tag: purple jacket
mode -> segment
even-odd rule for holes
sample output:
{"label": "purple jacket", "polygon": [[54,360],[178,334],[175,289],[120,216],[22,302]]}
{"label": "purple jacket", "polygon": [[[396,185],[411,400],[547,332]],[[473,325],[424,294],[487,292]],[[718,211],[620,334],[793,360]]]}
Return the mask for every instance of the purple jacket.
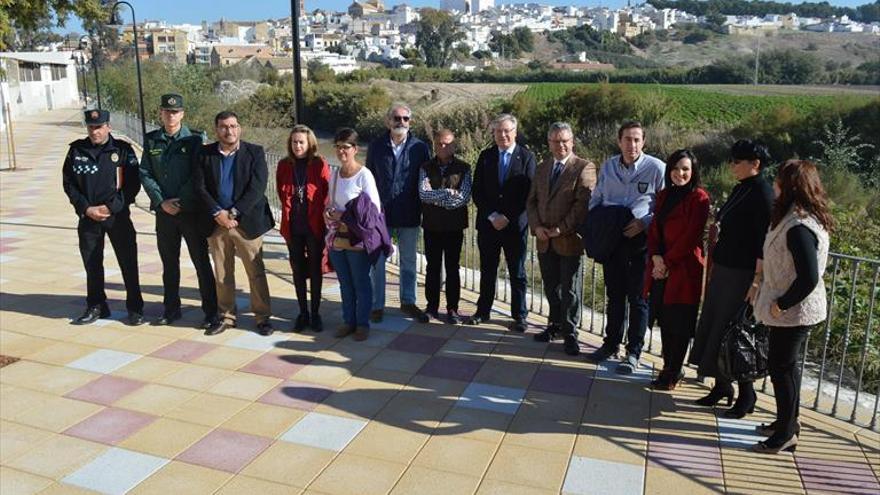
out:
{"label": "purple jacket", "polygon": [[348,227],[352,247],[363,247],[368,255],[371,265],[376,263],[380,254],[384,254],[386,258],[391,256],[393,248],[386,224],[384,214],[377,209],[367,193],[363,192],[347,203],[341,221]]}

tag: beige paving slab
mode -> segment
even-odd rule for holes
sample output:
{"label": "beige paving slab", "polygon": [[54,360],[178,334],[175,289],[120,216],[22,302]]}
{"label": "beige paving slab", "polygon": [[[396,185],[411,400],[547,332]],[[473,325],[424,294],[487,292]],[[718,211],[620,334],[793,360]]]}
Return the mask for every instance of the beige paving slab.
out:
{"label": "beige paving slab", "polygon": [[[495,480],[537,488],[556,491],[561,490],[570,455],[514,445],[502,443],[485,476],[486,479]],[[534,467],[540,465],[540,470]]]}
{"label": "beige paving slab", "polygon": [[413,465],[477,477],[482,477],[485,471],[495,454],[499,444],[464,438],[460,438],[453,436],[432,436],[413,461]]}
{"label": "beige paving slab", "polygon": [[52,437],[52,433],[48,431],[11,422],[5,421],[0,421],[0,463],[5,463],[10,460],[20,456],[39,445],[43,441]]}
{"label": "beige paving slab", "polygon": [[99,374],[81,370],[46,364],[30,361],[22,360],[4,367],[0,375],[0,382],[57,395],[62,395],[82,386],[100,376]]}
{"label": "beige paving slab", "polygon": [[144,356],[129,364],[118,369],[111,373],[113,375],[146,382],[153,382],[162,378],[183,368],[186,364],[178,362],[155,358],[148,356]]}
{"label": "beige paving slab", "polygon": [[249,401],[216,395],[208,393],[203,393],[194,397],[168,412],[166,417],[196,424],[212,427],[216,427],[228,420],[251,403]]}
{"label": "beige paving slab", "polygon": [[160,416],[163,416],[180,405],[196,396],[199,392],[164,385],[154,384],[149,384],[117,401],[114,406]]}
{"label": "beige paving slab", "polygon": [[238,475],[233,478],[217,492],[217,495],[247,495],[251,494],[270,495],[297,495],[303,491],[291,486],[241,475]]}
{"label": "beige paving slab", "polygon": [[124,448],[165,458],[174,458],[210,432],[212,428],[200,425],[167,418],[159,418],[121,442],[118,446]]}
{"label": "beige paving slab", "polygon": [[171,461],[141,483],[128,493],[136,495],[144,495],[148,494],[165,495],[178,493],[183,494],[212,494],[231,478],[233,474],[176,461]]}
{"label": "beige paving slab", "polygon": [[37,493],[52,484],[53,480],[25,472],[0,466],[0,491],[5,495],[27,495]]}
{"label": "beige paving slab", "polygon": [[241,471],[243,475],[301,488],[308,486],[325,468],[337,454],[331,451],[281,441],[273,444]]}
{"label": "beige paving slab", "polygon": [[217,368],[188,364],[173,372],[155,380],[155,383],[202,392],[206,391],[222,380],[231,375],[230,371]]}
{"label": "beige paving slab", "polygon": [[406,469],[406,465],[394,463],[377,459],[342,453],[329,466],[308,488],[322,492],[340,495],[367,495],[388,493],[393,487]]}
{"label": "beige paving slab", "polygon": [[480,482],[480,478],[425,468],[417,466],[410,466],[391,492],[392,495],[409,495],[413,494],[428,495],[469,495],[475,492]]}
{"label": "beige paving slab", "polygon": [[301,410],[260,403],[252,403],[237,413],[221,425],[222,428],[270,438],[277,438],[303,417],[307,413]]}
{"label": "beige paving slab", "polygon": [[33,449],[21,456],[10,461],[6,464],[12,468],[55,480],[59,480],[92,460],[107,450],[108,446],[64,435],[54,435]]}
{"label": "beige paving slab", "polygon": [[484,479],[481,483],[479,488],[476,493],[479,495],[545,495],[558,494],[559,491],[542,489],[529,486],[509,483],[500,480]]}
{"label": "beige paving slab", "polygon": [[346,453],[375,458],[397,463],[407,464],[417,455],[429,438],[427,433],[410,429],[398,427],[374,421],[367,424],[345,449]]}

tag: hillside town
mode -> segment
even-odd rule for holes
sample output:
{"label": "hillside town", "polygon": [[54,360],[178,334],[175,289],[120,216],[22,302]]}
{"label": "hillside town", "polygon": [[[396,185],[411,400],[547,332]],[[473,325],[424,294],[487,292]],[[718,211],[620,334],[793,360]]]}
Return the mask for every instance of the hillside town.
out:
{"label": "hillside town", "polygon": [[[674,9],[657,9],[648,3],[616,9],[600,7],[560,7],[531,3],[495,5],[494,0],[441,0],[440,8],[454,15],[463,37],[455,43],[458,51],[489,53],[493,59],[499,56],[489,45],[493,35],[511,33],[518,28],[525,28],[534,33],[545,33],[586,26],[627,39],[655,30],[668,30],[677,24],[705,22],[705,18]],[[394,67],[407,67],[406,52],[415,48],[420,10],[405,4],[388,7],[380,0],[355,0],[344,13],[317,9],[307,12],[308,6],[301,0],[299,26],[300,44],[304,69],[312,59],[327,66],[337,74],[345,74],[365,65],[378,64]],[[161,20],[149,20],[137,25],[139,57],[161,59],[169,62],[226,66],[242,63],[257,64],[275,69],[281,74],[292,72],[292,39],[290,17],[260,21],[240,21],[223,18],[198,24],[171,24]],[[864,33],[868,35],[880,35],[880,23],[866,24],[852,21],[845,16],[827,19],[800,17],[791,12],[764,16],[725,16],[721,29],[725,34],[760,35],[781,30],[832,33]],[[129,23],[120,30],[120,43],[133,44],[134,31]],[[478,70],[492,61],[485,60],[480,63],[453,64],[453,69]],[[589,62],[584,55],[575,55],[569,62]]]}

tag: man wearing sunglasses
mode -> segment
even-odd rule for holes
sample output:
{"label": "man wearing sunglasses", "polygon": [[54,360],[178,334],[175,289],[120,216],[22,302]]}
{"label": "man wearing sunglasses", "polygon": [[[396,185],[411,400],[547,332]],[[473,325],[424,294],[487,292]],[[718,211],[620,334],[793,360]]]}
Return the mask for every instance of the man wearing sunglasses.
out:
{"label": "man wearing sunglasses", "polygon": [[[403,314],[427,323],[428,317],[416,306],[416,251],[421,219],[421,203],[418,190],[420,166],[430,159],[430,150],[426,143],[410,133],[412,114],[410,107],[402,103],[394,103],[386,113],[386,125],[389,131],[371,142],[367,153],[366,166],[374,175],[379,193],[389,233],[397,238],[400,260],[400,272],[399,297]],[[385,301],[385,260],[384,256],[372,267],[373,298],[371,321],[377,323],[383,320]]]}

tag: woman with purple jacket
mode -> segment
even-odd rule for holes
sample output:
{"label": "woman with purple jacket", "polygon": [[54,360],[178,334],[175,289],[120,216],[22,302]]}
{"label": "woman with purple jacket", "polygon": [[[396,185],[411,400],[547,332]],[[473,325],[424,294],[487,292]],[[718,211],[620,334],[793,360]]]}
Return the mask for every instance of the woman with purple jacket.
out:
{"label": "woman with purple jacket", "polygon": [[334,138],[335,152],[341,166],[331,177],[329,201],[325,216],[328,229],[328,243],[330,260],[337,274],[341,292],[344,323],[337,330],[335,336],[341,339],[353,333],[355,341],[364,341],[369,335],[369,316],[372,303],[372,288],[369,275],[371,267],[382,251],[390,254],[390,243],[382,214],[378,191],[372,173],[357,160],[358,147],[356,131],[347,128],[339,131]]}

